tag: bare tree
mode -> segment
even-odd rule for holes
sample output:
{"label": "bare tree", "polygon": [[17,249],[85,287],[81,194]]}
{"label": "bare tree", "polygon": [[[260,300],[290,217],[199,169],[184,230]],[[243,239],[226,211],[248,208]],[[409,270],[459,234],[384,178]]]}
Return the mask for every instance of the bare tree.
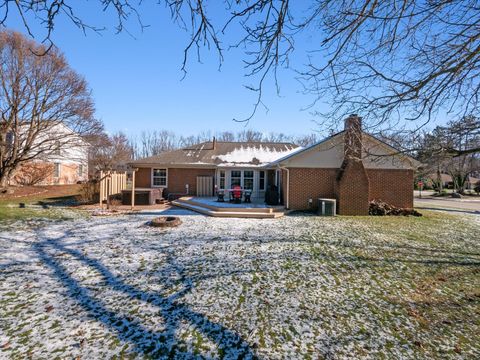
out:
{"label": "bare tree", "polygon": [[92,146],[90,147],[89,158],[89,168],[93,174],[94,173],[101,170],[115,170],[120,169],[126,166],[126,164],[134,158],[134,149],[133,149],[130,141],[124,133],[120,132],[109,136],[104,133],[98,135],[92,142]]}
{"label": "bare tree", "polygon": [[195,136],[194,135],[188,136],[181,136],[179,139],[178,143],[178,147],[188,147],[205,142],[211,141],[213,138],[212,132],[208,131],[204,131],[199,134]]}
{"label": "bare tree", "polygon": [[179,147],[188,147],[193,145],[198,144],[198,138],[195,136],[191,135],[189,136],[181,136],[179,140]]}
{"label": "bare tree", "polygon": [[[247,74],[256,78],[256,85],[248,87],[259,95],[252,114],[244,119],[249,120],[262,103],[262,90],[269,74],[277,83],[277,71],[284,67],[293,67],[298,73],[306,92],[315,95],[317,101],[327,101],[331,106],[331,111],[321,115],[333,125],[350,113],[360,113],[371,126],[396,125],[406,119],[428,121],[438,112],[453,113],[459,117],[469,114],[479,116],[480,22],[480,8],[477,0],[440,0],[436,1],[414,0],[386,1],[365,0],[315,0],[307,2],[294,2],[287,0],[224,0],[224,13],[216,1],[200,0],[166,0],[159,2],[168,5],[173,19],[191,34],[190,40],[185,46],[182,69],[186,69],[188,57],[191,52],[199,56],[201,47],[214,48],[222,62],[224,49],[237,48],[244,50]],[[15,10],[22,16],[26,28],[30,31],[28,13],[33,13],[47,31],[45,39],[49,39],[58,18],[63,16],[82,29],[102,30],[84,22],[78,14],[78,4],[72,5],[69,1],[3,0],[0,6],[5,15],[0,24],[6,24],[10,11]],[[97,0],[105,10],[113,9],[118,19],[117,31],[122,31],[126,20],[132,16],[139,19],[141,11],[138,3],[127,0]],[[313,39],[311,48],[297,50],[296,41],[307,36]],[[304,58],[308,58],[307,67],[297,66]]]}
{"label": "bare tree", "polygon": [[219,134],[218,134],[216,138],[220,141],[231,142],[235,141],[235,134],[232,132],[226,131]]}
{"label": "bare tree", "polygon": [[155,130],[153,131],[142,131],[138,140],[136,139],[132,139],[133,142],[136,143],[135,148],[137,149],[135,157],[139,158],[152,156],[160,154],[161,152],[168,151],[175,149],[178,145],[178,141],[176,136],[173,132],[165,130],[161,130],[159,131]]}
{"label": "bare tree", "polygon": [[297,137],[292,140],[293,143],[303,147],[307,147],[316,143],[320,140],[317,134],[313,133],[313,134],[306,135]]}
{"label": "bare tree", "polygon": [[[133,136],[128,139],[128,147],[133,154],[133,158],[137,159],[157,155],[163,152],[188,147],[207,142],[211,142],[215,136],[217,141],[224,142],[281,142],[292,143],[304,147],[314,144],[319,140],[318,136],[314,133],[309,135],[293,136],[280,133],[273,133],[265,134],[259,131],[250,129],[237,132],[227,131],[221,132],[214,135],[209,131],[204,131],[198,135],[182,136],[178,136],[174,133],[166,130],[152,131],[142,131],[139,136]],[[105,134],[104,136],[107,140],[104,146],[108,147],[109,141]]]}
{"label": "bare tree", "polygon": [[237,140],[237,141],[246,142],[260,142],[262,141],[264,137],[262,133],[254,130],[248,129],[249,130],[244,130],[240,132],[238,132],[236,136]]}
{"label": "bare tree", "polygon": [[88,146],[78,135],[85,136],[96,132],[103,127],[93,116],[94,106],[86,81],[69,67],[64,57],[57,49],[53,48],[43,56],[36,56],[36,52],[45,52],[45,47],[27,39],[19,33],[5,31],[0,33],[0,140],[0,186],[6,186],[9,178],[21,164],[33,160],[40,159],[57,154],[65,148]]}
{"label": "bare tree", "polygon": [[[438,126],[431,132],[425,132],[418,140],[418,144],[414,145],[418,148],[417,155],[418,159],[424,164],[423,172],[427,175],[436,174],[436,184],[441,191],[441,173],[447,173],[451,175],[454,183],[454,187],[460,192],[463,192],[469,177],[476,172],[480,171],[480,158],[478,152],[480,145],[479,119],[469,116],[456,121],[450,122],[443,126]],[[411,143],[404,146],[407,147],[412,147]]]}

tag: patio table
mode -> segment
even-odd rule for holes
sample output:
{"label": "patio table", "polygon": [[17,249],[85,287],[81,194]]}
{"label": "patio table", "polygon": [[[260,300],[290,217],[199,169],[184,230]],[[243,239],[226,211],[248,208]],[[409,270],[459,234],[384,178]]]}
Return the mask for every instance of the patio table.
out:
{"label": "patio table", "polygon": [[247,203],[251,202],[251,198],[252,190],[246,189],[235,189],[231,188],[233,189],[226,189],[218,190],[217,193],[217,198],[220,202],[224,201],[224,197],[226,193],[230,193],[229,194],[230,201],[233,201],[233,197],[232,197],[234,192],[240,192],[241,196],[240,195],[240,199],[244,198],[244,202],[248,202]]}

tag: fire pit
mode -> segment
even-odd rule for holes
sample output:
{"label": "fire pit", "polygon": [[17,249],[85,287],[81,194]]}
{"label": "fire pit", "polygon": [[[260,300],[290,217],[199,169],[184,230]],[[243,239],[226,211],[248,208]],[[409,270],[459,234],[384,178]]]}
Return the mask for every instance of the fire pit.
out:
{"label": "fire pit", "polygon": [[163,216],[155,218],[154,219],[150,221],[149,225],[155,227],[174,227],[179,225],[183,222],[181,222],[180,218],[172,216]]}

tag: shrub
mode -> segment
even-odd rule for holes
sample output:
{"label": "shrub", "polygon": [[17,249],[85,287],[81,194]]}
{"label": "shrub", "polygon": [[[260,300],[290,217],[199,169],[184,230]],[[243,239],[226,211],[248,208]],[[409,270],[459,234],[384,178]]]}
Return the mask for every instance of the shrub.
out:
{"label": "shrub", "polygon": [[43,182],[49,178],[52,174],[54,169],[54,165],[50,163],[32,163],[28,163],[22,164],[13,177],[14,182],[19,185],[26,186],[31,186],[39,184]]}
{"label": "shrub", "polygon": [[80,200],[85,203],[91,203],[98,202],[99,200],[99,191],[100,193],[99,185],[99,181],[96,179],[92,179],[82,184],[80,188]]}
{"label": "shrub", "polygon": [[474,191],[478,194],[476,195],[480,195],[480,181],[474,188]]}

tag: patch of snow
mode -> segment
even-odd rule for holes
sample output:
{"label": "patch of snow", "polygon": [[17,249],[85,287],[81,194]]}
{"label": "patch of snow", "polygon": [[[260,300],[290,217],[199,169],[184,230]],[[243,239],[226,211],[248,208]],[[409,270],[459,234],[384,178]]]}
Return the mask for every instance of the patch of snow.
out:
{"label": "patch of snow", "polygon": [[300,147],[292,149],[285,145],[285,150],[279,151],[272,149],[267,146],[262,145],[256,146],[243,146],[237,148],[231,152],[224,155],[216,156],[219,160],[230,165],[236,165],[236,166],[244,164],[250,166],[251,163],[266,164],[293,153],[298,151],[301,149]]}

